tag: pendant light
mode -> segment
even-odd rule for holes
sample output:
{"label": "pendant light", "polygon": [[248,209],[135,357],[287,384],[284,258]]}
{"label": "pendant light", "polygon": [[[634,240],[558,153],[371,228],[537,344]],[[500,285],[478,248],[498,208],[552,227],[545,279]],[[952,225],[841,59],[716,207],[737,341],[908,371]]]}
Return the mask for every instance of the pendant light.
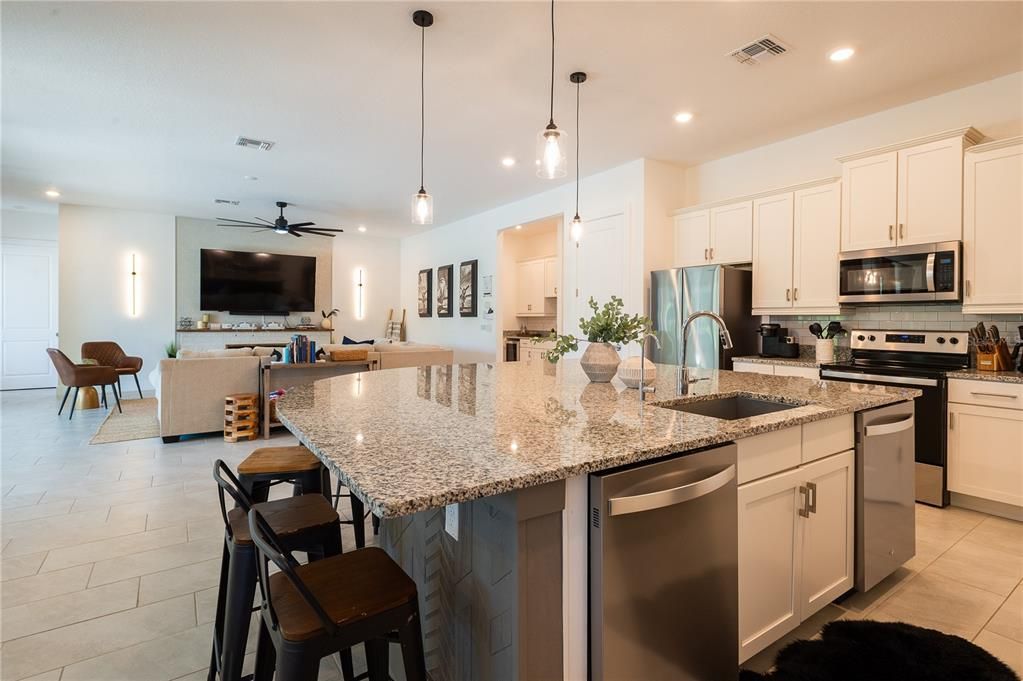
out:
{"label": "pendant light", "polygon": [[587,75],[585,72],[575,72],[570,75],[570,81],[577,85],[576,112],[576,161],[575,165],[576,175],[575,202],[575,214],[570,227],[570,234],[572,239],[578,244],[582,236],[583,230],[583,223],[579,213],[579,180],[580,176],[579,155],[580,138],[581,138],[579,126],[580,112],[580,87],[582,83],[586,81]]}
{"label": "pendant light", "polygon": [[553,179],[564,177],[567,173],[565,153],[564,152],[565,136],[563,131],[558,129],[553,119],[554,105],[555,43],[554,0],[551,0],[551,75],[549,124],[538,134],[537,147],[537,175],[542,178]]}
{"label": "pendant light", "polygon": [[413,21],[415,25],[421,28],[421,75],[420,84],[421,106],[420,164],[420,173],[421,184],[419,191],[412,197],[411,216],[413,224],[424,225],[433,224],[433,197],[426,192],[424,181],[424,150],[425,128],[425,29],[433,24],[433,15],[429,11],[418,10],[413,13]]}

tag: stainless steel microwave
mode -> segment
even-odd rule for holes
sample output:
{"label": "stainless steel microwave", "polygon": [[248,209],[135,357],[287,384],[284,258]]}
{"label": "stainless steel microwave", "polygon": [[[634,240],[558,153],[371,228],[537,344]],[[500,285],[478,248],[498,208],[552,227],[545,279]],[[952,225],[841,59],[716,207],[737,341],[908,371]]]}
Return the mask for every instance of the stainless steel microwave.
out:
{"label": "stainless steel microwave", "polygon": [[961,282],[961,266],[962,246],[960,241],[936,243],[842,253],[839,259],[839,303],[892,303],[942,301],[960,301],[962,297]]}

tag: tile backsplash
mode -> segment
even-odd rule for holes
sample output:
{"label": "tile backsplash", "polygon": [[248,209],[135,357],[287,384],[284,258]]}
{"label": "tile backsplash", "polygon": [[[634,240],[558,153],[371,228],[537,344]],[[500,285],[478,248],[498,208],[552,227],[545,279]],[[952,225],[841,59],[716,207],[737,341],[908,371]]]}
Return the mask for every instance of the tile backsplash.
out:
{"label": "tile backsplash", "polygon": [[527,330],[534,331],[549,331],[557,326],[557,320],[556,316],[544,316],[542,317],[517,317],[516,322],[520,327],[524,322]]}
{"label": "tile backsplash", "polygon": [[[1018,326],[1023,325],[1023,314],[982,315],[962,314],[960,304],[947,304],[888,305],[872,306],[853,306],[843,309],[843,314],[831,316],[821,315],[800,315],[770,316],[769,321],[787,327],[791,336],[797,336],[801,345],[812,345],[815,339],[808,329],[810,323],[817,322],[824,326],[831,320],[841,321],[844,328],[877,329],[940,330],[967,331],[981,321],[987,326],[996,325],[1002,337],[1011,345],[1019,340]],[[850,338],[846,335],[838,339],[839,346],[848,346]]]}

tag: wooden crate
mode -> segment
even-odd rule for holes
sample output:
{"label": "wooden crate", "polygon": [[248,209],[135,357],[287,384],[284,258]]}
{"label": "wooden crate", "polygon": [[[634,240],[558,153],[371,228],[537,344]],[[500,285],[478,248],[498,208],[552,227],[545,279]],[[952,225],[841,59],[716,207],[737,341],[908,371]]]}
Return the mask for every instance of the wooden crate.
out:
{"label": "wooden crate", "polygon": [[246,440],[252,440],[257,437],[259,420],[259,396],[255,394],[238,394],[225,396],[224,433],[224,441],[233,443]]}

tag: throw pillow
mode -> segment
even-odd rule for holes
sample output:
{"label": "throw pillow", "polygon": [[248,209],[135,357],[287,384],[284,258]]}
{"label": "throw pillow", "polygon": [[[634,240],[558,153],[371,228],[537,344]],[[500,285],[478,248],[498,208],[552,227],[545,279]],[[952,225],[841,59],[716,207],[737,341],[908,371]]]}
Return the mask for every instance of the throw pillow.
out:
{"label": "throw pillow", "polygon": [[344,345],[366,345],[364,344],[373,345],[373,339],[358,341],[360,340],[354,340],[347,336],[344,336],[342,343]]}

